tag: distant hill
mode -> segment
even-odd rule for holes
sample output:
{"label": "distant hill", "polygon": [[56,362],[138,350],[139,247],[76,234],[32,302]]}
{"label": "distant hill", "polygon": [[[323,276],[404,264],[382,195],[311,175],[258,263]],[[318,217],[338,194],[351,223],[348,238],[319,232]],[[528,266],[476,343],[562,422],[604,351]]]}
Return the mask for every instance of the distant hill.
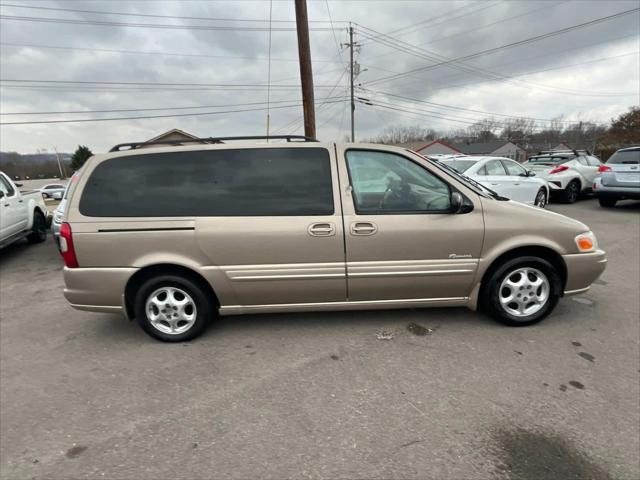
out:
{"label": "distant hill", "polygon": [[[0,170],[12,178],[17,176],[23,179],[27,176],[31,178],[51,178],[60,176],[60,171],[55,153],[45,153],[23,154],[15,152],[0,152]],[[60,157],[67,176],[71,175],[72,171],[70,167],[71,154],[67,153],[60,153]]]}

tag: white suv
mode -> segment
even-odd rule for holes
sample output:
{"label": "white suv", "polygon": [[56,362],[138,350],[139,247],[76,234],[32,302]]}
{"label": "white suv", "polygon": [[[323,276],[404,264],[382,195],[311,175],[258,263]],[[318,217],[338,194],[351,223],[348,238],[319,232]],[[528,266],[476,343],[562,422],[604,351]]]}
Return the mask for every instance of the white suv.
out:
{"label": "white suv", "polygon": [[535,172],[538,177],[547,180],[552,194],[557,194],[564,203],[574,203],[581,194],[591,192],[594,179],[598,176],[600,167],[602,163],[598,158],[592,155],[587,151],[575,151],[557,151],[541,152],[537,155],[531,157],[522,165],[528,170]]}

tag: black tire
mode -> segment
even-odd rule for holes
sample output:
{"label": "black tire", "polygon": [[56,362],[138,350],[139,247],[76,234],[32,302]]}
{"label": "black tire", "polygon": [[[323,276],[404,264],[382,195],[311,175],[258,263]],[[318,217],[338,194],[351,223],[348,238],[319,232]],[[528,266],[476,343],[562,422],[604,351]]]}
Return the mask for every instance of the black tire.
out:
{"label": "black tire", "polygon": [[32,231],[27,237],[28,242],[32,244],[41,243],[46,240],[47,232],[47,223],[45,218],[43,214],[39,211],[35,211],[33,221]]}
{"label": "black tire", "polygon": [[[489,273],[488,278],[483,283],[481,291],[481,308],[496,320],[505,325],[518,327],[531,325],[541,321],[553,311],[561,295],[562,283],[560,274],[552,264],[544,259],[532,256],[526,256],[507,260]],[[540,309],[528,316],[515,316],[508,312],[500,303],[500,288],[504,280],[517,270],[526,267],[535,269],[545,275],[549,285],[549,291],[546,301]]]}
{"label": "black tire", "polygon": [[603,207],[610,208],[615,207],[616,204],[618,200],[616,198],[606,197],[600,197],[598,198],[599,204]]}
{"label": "black tire", "polygon": [[534,202],[534,205],[540,208],[545,208],[548,202],[547,193],[546,189],[544,188],[540,188],[536,195]]}
{"label": "black tire", "polygon": [[565,203],[571,204],[575,203],[578,199],[580,195],[580,184],[578,180],[572,180],[567,186],[561,193],[561,200]]}
{"label": "black tire", "polygon": [[[192,280],[178,275],[169,274],[154,277],[144,282],[137,291],[134,301],[134,310],[136,319],[145,332],[154,338],[167,342],[182,342],[191,340],[202,334],[209,325],[213,315],[214,309],[212,300],[205,290]],[[154,326],[147,316],[146,305],[148,299],[155,291],[168,287],[178,288],[189,295],[195,303],[195,321],[189,329],[181,333],[165,333]]]}

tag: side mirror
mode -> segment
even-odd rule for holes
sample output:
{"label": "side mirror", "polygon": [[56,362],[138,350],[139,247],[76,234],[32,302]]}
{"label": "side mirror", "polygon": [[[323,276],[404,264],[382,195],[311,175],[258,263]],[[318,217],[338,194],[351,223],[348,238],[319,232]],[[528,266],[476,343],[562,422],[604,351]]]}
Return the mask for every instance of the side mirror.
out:
{"label": "side mirror", "polygon": [[527,176],[531,177],[535,177],[536,175],[537,174],[533,171],[527,171]]}
{"label": "side mirror", "polygon": [[473,209],[473,204],[468,200],[460,193],[456,191],[451,193],[450,200],[451,213],[456,214],[462,214],[471,212]]}
{"label": "side mirror", "polygon": [[21,183],[15,183],[15,186],[19,188],[22,188],[23,186],[23,184]]}

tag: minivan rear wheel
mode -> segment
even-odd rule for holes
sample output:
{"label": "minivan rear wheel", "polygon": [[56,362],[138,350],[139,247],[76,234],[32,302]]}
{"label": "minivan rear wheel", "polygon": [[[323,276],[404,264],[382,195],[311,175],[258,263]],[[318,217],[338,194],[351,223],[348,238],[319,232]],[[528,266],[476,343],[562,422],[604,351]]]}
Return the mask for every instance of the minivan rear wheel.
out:
{"label": "minivan rear wheel", "polygon": [[179,342],[186,341],[196,338],[204,332],[210,322],[213,308],[211,300],[201,287],[190,279],[175,275],[164,275],[149,279],[141,285],[135,297],[134,306],[136,320],[149,335],[157,339],[168,342]]}
{"label": "minivan rear wheel", "polygon": [[521,257],[506,261],[494,271],[490,275],[482,290],[483,306],[486,311],[499,322],[510,326],[527,326],[541,321],[553,311],[560,297],[562,285],[560,276],[556,268],[547,260],[537,257]]}

